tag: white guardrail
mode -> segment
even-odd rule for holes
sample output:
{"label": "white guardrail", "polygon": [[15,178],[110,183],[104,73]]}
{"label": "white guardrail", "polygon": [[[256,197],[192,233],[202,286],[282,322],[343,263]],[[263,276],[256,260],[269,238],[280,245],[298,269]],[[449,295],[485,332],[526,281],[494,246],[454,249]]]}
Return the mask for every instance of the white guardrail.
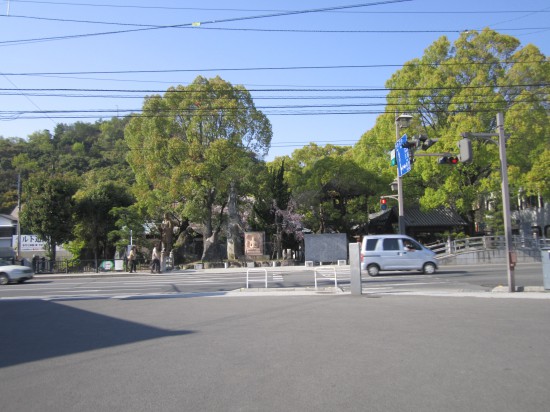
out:
{"label": "white guardrail", "polygon": [[248,290],[249,286],[249,277],[250,273],[264,273],[265,275],[265,288],[268,288],[268,273],[266,269],[248,269],[246,275],[246,287]]}
{"label": "white guardrail", "polygon": [[314,272],[315,280],[315,289],[317,289],[317,278],[318,274],[323,277],[325,278],[330,277],[331,274],[334,279],[334,284],[336,289],[337,287],[337,276],[336,269],[333,267],[317,267],[319,268],[315,268]]}

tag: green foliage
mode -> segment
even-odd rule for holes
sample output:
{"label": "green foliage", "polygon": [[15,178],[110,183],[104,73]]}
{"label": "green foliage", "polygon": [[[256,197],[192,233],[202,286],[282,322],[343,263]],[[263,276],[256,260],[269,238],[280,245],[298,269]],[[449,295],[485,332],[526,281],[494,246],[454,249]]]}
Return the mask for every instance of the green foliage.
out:
{"label": "green foliage", "polygon": [[133,204],[127,207],[113,207],[109,213],[114,219],[115,228],[108,233],[108,238],[111,244],[114,244],[118,250],[130,244],[130,240],[132,239],[132,243],[138,245],[146,243],[145,236],[145,227],[139,211],[137,208],[135,202]]}
{"label": "green foliage", "polygon": [[[59,243],[64,242],[73,237],[72,228],[76,227],[79,240],[73,243],[75,251],[93,244],[95,235],[83,229],[90,224],[85,217],[72,215],[74,205],[72,199],[58,208],[59,197],[70,197],[79,189],[80,193],[105,190],[110,184],[114,193],[113,206],[130,205],[134,201],[128,192],[133,182],[133,174],[126,160],[127,146],[123,137],[124,130],[127,120],[115,118],[109,121],[103,121],[90,124],[78,122],[72,125],[58,124],[53,135],[47,130],[31,134],[26,141],[22,139],[0,139],[0,162],[2,166],[0,185],[0,208],[6,212],[10,212],[17,200],[16,186],[18,173],[21,174],[23,185],[23,204],[22,223],[26,223],[24,230]],[[112,218],[106,221],[108,231],[115,229]],[[111,240],[106,240],[100,244],[107,249],[112,248]],[[47,213],[51,213],[52,219],[44,218]],[[56,226],[62,227],[63,234],[58,230]],[[67,188],[63,183],[64,178],[67,182]],[[50,207],[56,211],[47,212]]]}
{"label": "green foliage", "polygon": [[255,108],[250,94],[241,86],[234,86],[218,77],[210,80],[198,76],[192,84],[168,89],[164,96],[149,96],[143,106],[143,114],[132,119],[127,126],[125,136],[129,148],[128,159],[137,179],[133,189],[140,205],[150,220],[159,221],[161,216],[167,212],[202,225],[205,238],[216,235],[221,228],[231,185],[238,184],[238,194],[244,195],[251,190],[258,162],[255,158],[266,154],[272,137],[271,125],[265,116]]}
{"label": "green foliage", "polygon": [[[550,198],[550,127],[548,105],[550,66],[547,57],[531,44],[521,48],[518,39],[488,30],[464,32],[453,44],[445,37],[438,38],[421,56],[408,62],[388,80],[387,112],[379,116],[373,129],[366,131],[354,148],[311,144],[266,166],[262,159],[269,149],[272,133],[268,119],[255,107],[249,92],[218,77],[211,79],[198,77],[191,85],[172,87],[163,95],[146,97],[141,115],[92,123],[58,124],[53,133],[46,130],[34,132],[26,139],[0,139],[0,213],[9,213],[17,203],[16,181],[19,173],[24,183],[24,229],[56,242],[65,242],[75,234],[74,251],[92,249],[97,254],[110,254],[113,248],[128,243],[130,229],[138,242],[144,242],[143,221],[159,223],[166,212],[179,221],[182,228],[190,221],[202,227],[205,238],[215,237],[230,216],[226,212],[230,193],[238,193],[238,211],[244,216],[254,201],[254,209],[249,222],[253,228],[281,237],[284,230],[304,224],[315,231],[345,231],[367,221],[367,213],[379,210],[378,196],[389,194],[389,185],[396,177],[396,168],[391,166],[389,153],[396,141],[395,112],[413,114],[412,126],[405,131],[409,136],[421,134],[440,141],[427,151],[456,153],[461,133],[495,133],[497,111],[505,114],[505,132],[511,135],[507,145],[511,197],[520,194]],[[487,220],[495,231],[501,230],[500,165],[498,146],[480,139],[473,141],[474,163],[451,166],[438,165],[434,157],[417,157],[412,171],[403,178],[405,206],[420,205],[426,209],[442,206],[455,209],[471,222]],[[73,201],[61,202],[78,190],[78,215],[72,215]]]}
{"label": "green foliage", "polygon": [[113,237],[109,238],[109,234],[117,229],[116,225],[117,219],[113,212],[116,208],[127,207],[133,203],[133,198],[126,187],[111,181],[107,182],[99,182],[89,181],[87,185],[79,190],[74,196],[76,203],[76,211],[78,218],[78,222],[75,227],[75,234],[79,240],[85,242],[86,247],[94,251],[94,258],[101,256],[104,258],[111,258],[114,254],[114,246],[118,239]]}
{"label": "green foliage", "polygon": [[528,195],[538,195],[543,197],[546,199],[550,199],[550,148],[546,148],[545,150],[541,151],[537,158],[535,156],[534,164],[531,170],[526,174],[525,187]]}
{"label": "green foliage", "polygon": [[11,138],[13,139],[5,139],[0,137],[0,213],[5,214],[9,214],[16,207],[18,199],[17,188],[18,176],[18,172],[12,164],[12,159],[17,156],[21,155],[25,147],[25,142],[21,139]]}
{"label": "green foliage", "polygon": [[361,167],[356,163],[349,148],[340,147],[329,145],[321,147],[311,144],[294,152],[292,157],[286,160],[288,181],[292,190],[293,196],[298,205],[298,209],[304,216],[304,224],[316,232],[350,232],[350,228],[356,224],[362,224],[368,222],[367,198],[374,193],[379,180],[375,175]]}
{"label": "green foliage", "polygon": [[[391,91],[388,95],[388,114],[380,116],[374,128],[365,134],[354,149],[354,157],[360,164],[384,177],[388,184],[395,175],[395,169],[390,167],[387,152],[392,148],[395,140],[394,110],[409,113],[414,116],[408,135],[424,134],[433,139],[441,139],[428,152],[457,153],[457,143],[463,132],[482,133],[496,133],[496,113],[505,112],[505,131],[513,136],[508,143],[508,159],[512,196],[521,190],[541,193],[545,191],[543,181],[548,175],[547,169],[537,167],[537,163],[545,163],[540,156],[549,146],[548,85],[550,81],[550,67],[546,57],[531,44],[520,50],[518,39],[486,29],[480,32],[472,31],[463,33],[452,46],[445,36],[437,40],[426,50],[423,56],[409,62],[389,79],[386,85]],[[472,222],[477,207],[491,194],[500,191],[500,164],[498,146],[479,139],[473,142],[474,163],[451,166],[439,166],[433,157],[417,157],[412,171],[403,178],[405,204],[419,203],[427,209],[443,206],[455,209]]]}
{"label": "green foliage", "polygon": [[62,175],[51,175],[44,173],[34,173],[24,184],[24,207],[20,217],[23,231],[35,234],[47,242],[51,260],[55,259],[55,247],[73,239],[74,215],[75,208],[73,197],[77,187],[75,180],[68,176]]}
{"label": "green foliage", "polygon": [[73,262],[78,262],[86,245],[86,241],[79,239],[74,239],[64,244],[64,249],[71,253],[72,259],[69,259]]}
{"label": "green foliage", "polygon": [[264,172],[259,174],[257,179],[258,187],[254,194],[253,212],[249,218],[249,223],[251,230],[265,232],[268,239],[273,240],[275,257],[282,258],[282,249],[293,248],[301,238],[302,216],[295,211],[296,206],[293,200],[290,188],[285,176],[285,159],[279,159],[270,164]]}
{"label": "green foliage", "polygon": [[382,195],[387,195],[390,190],[389,186],[396,178],[396,167],[390,167],[390,152],[394,147],[396,138],[395,131],[395,124],[394,120],[395,116],[393,114],[379,116],[374,127],[363,135],[357,144],[352,149],[351,154],[356,164],[377,178],[370,180],[371,194],[375,194],[369,203],[369,211],[374,212],[379,210],[379,205],[378,198]]}

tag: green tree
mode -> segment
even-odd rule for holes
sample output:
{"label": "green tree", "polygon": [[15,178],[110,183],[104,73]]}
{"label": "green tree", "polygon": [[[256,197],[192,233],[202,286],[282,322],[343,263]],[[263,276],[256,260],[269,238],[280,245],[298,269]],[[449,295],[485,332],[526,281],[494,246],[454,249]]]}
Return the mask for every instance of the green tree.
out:
{"label": "green tree", "polygon": [[378,179],[375,175],[361,167],[354,161],[350,148],[328,145],[321,147],[311,144],[295,151],[290,159],[286,160],[288,181],[299,210],[304,216],[304,224],[316,232],[323,233],[332,231],[346,233],[350,233],[352,226],[365,224],[368,220],[368,212],[367,203],[368,197],[374,194]]}
{"label": "green tree", "polygon": [[550,148],[546,148],[545,150],[541,151],[537,158],[535,157],[534,165],[525,177],[525,186],[528,190],[528,194],[537,195],[541,196],[546,199],[550,199]]}
{"label": "green tree", "polygon": [[108,234],[117,230],[116,224],[117,218],[113,212],[116,208],[127,207],[131,205],[134,199],[124,186],[111,181],[105,182],[96,182],[92,181],[78,191],[74,197],[76,204],[76,214],[78,221],[75,226],[74,232],[78,240],[83,241],[85,246],[93,251],[94,259],[103,258],[113,258],[117,240]]}
{"label": "green tree", "polygon": [[203,260],[218,258],[211,253],[225,222],[225,212],[232,186],[241,194],[258,157],[266,155],[272,136],[271,126],[265,115],[256,109],[248,91],[243,86],[234,86],[218,77],[211,79],[197,77],[192,84],[168,89],[164,96],[150,96],[144,102],[142,114],[133,117],[126,129],[125,137],[130,150],[127,158],[136,176],[135,194],[150,220],[160,222],[162,215],[167,212],[185,219],[201,224],[205,244]]}
{"label": "green tree", "polygon": [[258,230],[266,232],[268,238],[273,240],[273,255],[278,259],[282,258],[282,250],[286,245],[283,244],[285,236],[290,234],[291,230],[295,236],[294,230],[297,225],[292,221],[297,219],[300,220],[292,211],[294,205],[291,202],[291,191],[285,177],[285,158],[272,162],[267,168],[264,173],[259,176],[258,183],[258,189],[255,193],[254,197],[253,212],[248,220],[253,230]]}
{"label": "green tree", "polygon": [[44,131],[34,133],[29,136],[24,150],[13,158],[12,163],[18,172],[22,173],[23,177],[26,178],[34,172],[38,170],[43,171],[49,171],[53,173],[54,167],[56,163],[55,148],[53,144],[53,138],[51,134],[48,130],[42,130]]}
{"label": "green tree", "polygon": [[18,173],[12,162],[14,158],[22,153],[25,149],[25,144],[24,140],[15,138],[7,139],[0,137],[0,213],[9,214],[16,206],[18,202],[17,184],[18,178]]}
{"label": "green tree", "polygon": [[[356,164],[371,174],[377,177],[370,182],[370,188],[373,195],[369,199],[368,209],[371,213],[379,211],[379,196],[387,195],[390,189],[390,185],[396,178],[396,167],[390,167],[390,151],[394,148],[395,142],[395,129],[394,114],[379,116],[373,128],[363,134],[358,142],[350,152]],[[418,184],[408,186],[420,189]],[[409,190],[407,195],[412,195]]]}
{"label": "green tree", "polygon": [[[374,148],[369,138],[394,135],[394,111],[413,113],[414,119],[408,134],[423,134],[441,140],[428,151],[457,153],[457,141],[464,132],[495,132],[497,112],[505,112],[506,131],[514,136],[508,144],[511,186],[517,190],[528,183],[526,179],[534,165],[534,161],[548,144],[548,87],[550,76],[547,58],[531,44],[520,50],[520,42],[515,38],[487,29],[480,32],[472,31],[463,33],[452,46],[446,37],[440,38],[427,49],[422,57],[408,62],[389,79],[386,85],[389,90],[387,114],[380,116],[374,129],[376,133],[365,134],[358,146],[363,149]],[[476,139],[474,145],[474,163],[454,166],[440,166],[432,157],[418,157],[411,172],[404,177],[406,203],[419,203],[426,209],[443,206],[457,210],[473,224],[477,210],[487,197],[500,191],[499,155],[497,146]],[[383,164],[355,151],[355,157],[366,163]],[[380,150],[371,150],[371,155],[378,160],[383,156]],[[379,173],[386,175],[387,166],[380,169]],[[394,146],[387,143],[387,151]]]}
{"label": "green tree", "polygon": [[74,223],[74,205],[73,196],[78,188],[73,177],[66,175],[52,175],[42,172],[33,174],[24,184],[23,196],[24,206],[20,217],[23,230],[37,235],[47,243],[47,250],[51,261],[56,259],[56,246],[72,240]]}

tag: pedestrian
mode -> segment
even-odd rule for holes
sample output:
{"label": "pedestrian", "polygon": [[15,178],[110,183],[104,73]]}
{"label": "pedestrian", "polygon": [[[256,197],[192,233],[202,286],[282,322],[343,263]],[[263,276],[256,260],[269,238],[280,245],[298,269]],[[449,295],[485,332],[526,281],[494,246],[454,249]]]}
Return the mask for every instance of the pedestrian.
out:
{"label": "pedestrian", "polygon": [[38,273],[39,271],[39,261],[40,259],[38,255],[34,254],[32,260],[32,264],[34,273]]}
{"label": "pedestrian", "polygon": [[151,273],[155,273],[155,269],[157,273],[160,273],[160,256],[157,245],[155,245],[152,252],[152,258]]}
{"label": "pedestrian", "polygon": [[128,257],[129,265],[129,272],[131,273],[135,273],[136,271],[137,251],[136,246],[133,246]]}
{"label": "pedestrian", "polygon": [[129,263],[128,254],[126,248],[124,248],[122,252],[123,258],[123,271],[128,272],[129,270]]}

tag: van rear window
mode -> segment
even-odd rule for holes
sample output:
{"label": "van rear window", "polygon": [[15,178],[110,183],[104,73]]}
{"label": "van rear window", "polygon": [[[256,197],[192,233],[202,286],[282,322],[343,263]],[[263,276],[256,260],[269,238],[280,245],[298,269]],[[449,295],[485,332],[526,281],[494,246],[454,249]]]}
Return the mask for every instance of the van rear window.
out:
{"label": "van rear window", "polygon": [[366,246],[366,250],[369,251],[373,251],[376,249],[376,245],[378,241],[378,239],[367,239]]}

